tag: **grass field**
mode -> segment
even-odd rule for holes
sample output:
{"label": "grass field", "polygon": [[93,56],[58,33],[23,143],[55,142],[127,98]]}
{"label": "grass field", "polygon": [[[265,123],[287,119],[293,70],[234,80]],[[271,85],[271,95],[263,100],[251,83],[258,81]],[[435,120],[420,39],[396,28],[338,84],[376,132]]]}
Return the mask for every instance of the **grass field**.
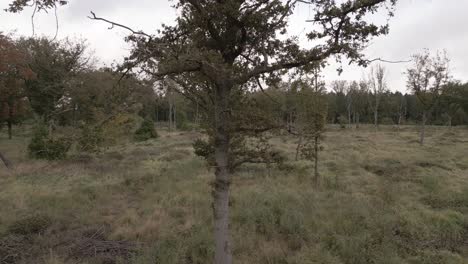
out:
{"label": "grass field", "polygon": [[[319,189],[312,186],[312,164],[304,161],[294,162],[295,139],[287,136],[274,138],[274,146],[288,153],[290,170],[268,169],[259,165],[243,166],[233,179],[231,207],[234,263],[302,264],[316,263],[345,264],[459,264],[468,263],[468,128],[429,128],[426,146],[419,146],[417,130],[408,126],[399,131],[385,126],[377,132],[369,128],[342,130],[331,128],[326,134],[320,165],[322,180]],[[0,166],[0,263],[46,263],[51,264],[74,263],[182,263],[210,263],[213,249],[212,234],[211,187],[213,172],[194,154],[190,143],[201,135],[194,132],[160,132],[160,139],[141,143],[130,143],[110,148],[97,155],[73,154],[68,160],[57,162],[33,161],[27,158],[26,149],[28,134],[21,134],[10,141],[1,133],[0,150],[14,162],[16,168],[9,172]]]}

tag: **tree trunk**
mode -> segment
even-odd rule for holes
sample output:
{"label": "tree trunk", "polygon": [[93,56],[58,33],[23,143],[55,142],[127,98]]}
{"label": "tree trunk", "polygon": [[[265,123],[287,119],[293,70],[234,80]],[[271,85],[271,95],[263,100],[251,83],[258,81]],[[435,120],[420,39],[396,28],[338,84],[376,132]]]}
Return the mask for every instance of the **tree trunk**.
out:
{"label": "tree trunk", "polygon": [[8,137],[11,141],[12,137],[12,124],[11,120],[9,120],[7,121],[8,131]]}
{"label": "tree trunk", "polygon": [[174,103],[173,116],[174,114],[173,119],[173,128],[176,132],[177,128],[177,122],[176,124],[177,120],[176,115],[177,113],[177,109],[175,104]]}
{"label": "tree trunk", "polygon": [[319,183],[319,173],[318,169],[319,155],[319,137],[317,136],[315,136],[314,141],[314,148],[315,158],[314,163],[315,161],[314,168],[314,183],[317,187]]}
{"label": "tree trunk", "polygon": [[0,152],[0,159],[8,169],[10,169],[12,165],[10,161]]}
{"label": "tree trunk", "polygon": [[351,111],[352,110],[348,109],[348,127],[351,128],[352,128],[352,124]]}
{"label": "tree trunk", "polygon": [[424,145],[425,135],[425,128],[427,116],[426,115],[426,111],[423,111],[422,120],[422,124],[420,134],[420,144],[423,145]]}
{"label": "tree trunk", "polygon": [[156,105],[155,113],[156,117],[156,124],[158,124],[160,120],[159,119],[159,107]]}
{"label": "tree trunk", "polygon": [[374,125],[376,129],[378,126],[378,111],[377,108],[374,112]]}
{"label": "tree trunk", "polygon": [[230,142],[229,123],[230,119],[229,104],[229,87],[219,87],[217,97],[215,108],[215,121],[216,131],[214,144],[216,169],[215,172],[215,180],[213,194],[214,203],[213,207],[214,221],[215,254],[214,259],[214,264],[232,264],[232,259],[229,228],[229,199],[231,176],[229,168],[229,148]]}
{"label": "tree trunk", "polygon": [[399,131],[401,127],[402,114],[401,110],[399,113],[397,125]]}
{"label": "tree trunk", "polygon": [[448,122],[449,130],[452,130],[452,118],[450,115],[448,118]]}
{"label": "tree trunk", "polygon": [[196,105],[196,109],[195,122],[198,127],[199,125],[199,104],[197,101]]}
{"label": "tree trunk", "polygon": [[53,119],[49,119],[48,122],[48,134],[49,138],[52,138],[53,136],[54,128],[55,126],[54,121]]}
{"label": "tree trunk", "polygon": [[169,103],[169,119],[168,117],[169,125],[169,131],[172,131],[173,124],[172,126],[173,120],[173,114],[172,110],[173,110],[172,102],[170,100]]}
{"label": "tree trunk", "polygon": [[356,128],[359,128],[360,126],[360,114],[358,113],[356,113]]}
{"label": "tree trunk", "polygon": [[299,153],[302,145],[303,138],[302,133],[299,138],[299,141],[297,146],[296,149],[295,161],[298,161],[299,157]]}

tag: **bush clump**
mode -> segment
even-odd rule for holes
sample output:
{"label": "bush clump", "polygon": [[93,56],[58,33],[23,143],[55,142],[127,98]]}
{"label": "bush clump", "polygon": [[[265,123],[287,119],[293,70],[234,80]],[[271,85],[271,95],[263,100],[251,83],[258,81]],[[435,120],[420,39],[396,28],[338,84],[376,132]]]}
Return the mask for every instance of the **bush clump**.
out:
{"label": "bush clump", "polygon": [[150,119],[145,119],[138,130],[136,130],[134,137],[135,140],[138,141],[146,141],[146,140],[158,138],[158,135],[156,130],[155,130],[153,121],[149,120]]}
{"label": "bush clump", "polygon": [[82,134],[78,140],[78,144],[79,148],[81,151],[90,152],[97,152],[104,142],[105,140],[102,129],[99,127],[95,127],[85,126],[82,130]]}
{"label": "bush clump", "polygon": [[29,155],[33,158],[37,159],[56,160],[64,159],[71,146],[71,141],[65,138],[53,138],[49,136],[47,129],[44,125],[39,125],[35,130],[32,138],[28,146]]}

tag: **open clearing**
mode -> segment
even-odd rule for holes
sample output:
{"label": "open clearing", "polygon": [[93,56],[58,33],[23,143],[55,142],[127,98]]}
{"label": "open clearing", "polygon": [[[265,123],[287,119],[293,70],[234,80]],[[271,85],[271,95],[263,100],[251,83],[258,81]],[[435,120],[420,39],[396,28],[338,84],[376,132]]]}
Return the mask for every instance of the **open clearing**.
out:
{"label": "open clearing", "polygon": [[[419,146],[417,132],[410,126],[399,131],[386,126],[377,132],[369,128],[342,130],[331,127],[325,135],[324,151],[320,153],[321,188],[312,188],[312,164],[304,161],[294,162],[295,140],[287,136],[273,138],[275,147],[288,153],[290,169],[267,168],[259,165],[243,166],[233,179],[231,206],[233,253],[236,263],[269,263],[273,264],[326,263],[360,264],[365,263],[468,263],[468,129],[429,128],[426,146]],[[0,263],[201,263],[210,263],[213,254],[211,192],[213,173],[202,160],[193,154],[192,142],[201,135],[195,132],[174,132],[160,131],[160,139],[141,143],[131,143],[110,148],[97,155],[75,154],[65,161],[49,162],[28,160],[26,152],[28,134],[19,135],[10,142],[3,133],[0,139],[2,150],[15,164],[15,169],[9,173],[2,167],[0,171]]]}

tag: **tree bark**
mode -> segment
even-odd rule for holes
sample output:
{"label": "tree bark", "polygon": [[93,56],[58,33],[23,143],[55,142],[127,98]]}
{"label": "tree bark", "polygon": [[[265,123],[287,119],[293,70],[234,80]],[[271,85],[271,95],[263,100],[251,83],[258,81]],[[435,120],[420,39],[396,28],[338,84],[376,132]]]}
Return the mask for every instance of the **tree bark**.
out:
{"label": "tree bark", "polygon": [[[378,110],[376,109],[374,112],[374,125],[376,129],[378,126]],[[377,106],[375,107],[377,108]]]}
{"label": "tree bark", "polygon": [[0,159],[9,170],[12,167],[12,163],[0,152]]}
{"label": "tree bark", "polygon": [[426,111],[423,111],[422,120],[422,122],[420,134],[420,144],[423,145],[424,145],[425,135],[425,128],[427,116]]}
{"label": "tree bark", "polygon": [[229,230],[229,202],[231,175],[229,168],[229,150],[230,140],[229,123],[230,119],[229,106],[229,96],[230,88],[229,87],[218,87],[215,109],[215,121],[216,131],[214,144],[216,169],[215,172],[215,180],[213,193],[214,205],[213,203],[215,251],[214,264],[232,264],[232,258],[230,237]]}
{"label": "tree bark", "polygon": [[401,125],[402,115],[401,110],[399,113],[397,125],[399,131],[401,127]]}
{"label": "tree bark", "polygon": [[356,113],[356,128],[359,128],[360,126],[360,114],[358,113]]}
{"label": "tree bark", "polygon": [[348,114],[348,127],[351,128],[352,128],[352,122],[350,105],[348,105],[348,112],[347,110]]}

